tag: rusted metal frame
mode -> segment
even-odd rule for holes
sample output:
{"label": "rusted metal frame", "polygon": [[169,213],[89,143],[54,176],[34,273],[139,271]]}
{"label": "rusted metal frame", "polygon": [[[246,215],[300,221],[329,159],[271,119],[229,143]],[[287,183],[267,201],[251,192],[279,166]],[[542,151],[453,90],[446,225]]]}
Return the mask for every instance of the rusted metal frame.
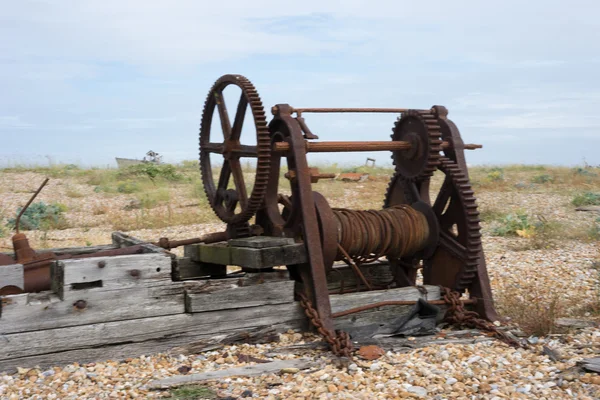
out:
{"label": "rusted metal frame", "polygon": [[[334,141],[312,142],[305,141],[306,152],[360,152],[383,151],[395,151],[408,150],[412,148],[412,144],[407,141]],[[272,151],[283,153],[290,151],[290,144],[286,142],[278,142],[274,143]],[[483,147],[479,144],[466,144],[462,143],[459,148],[463,149],[472,150]],[[453,147],[451,142],[445,141],[441,145],[442,149],[448,149]],[[250,152],[250,146],[246,146],[245,151]]]}
{"label": "rusted metal frame", "polygon": [[[412,148],[412,143],[405,141],[334,141],[312,142],[307,141],[305,144],[307,152],[361,152],[384,151],[395,151],[408,150]],[[244,145],[238,144],[226,149],[222,143],[205,143],[202,148],[203,151],[220,154],[234,154],[238,157],[257,157],[257,147],[253,145]],[[482,148],[482,144],[469,144],[459,143],[457,139],[455,142],[447,141],[443,141],[441,145],[442,149],[454,150],[456,145],[456,151],[463,150],[473,150]],[[273,146],[273,152],[284,153],[290,151],[290,145],[286,142],[276,142]]]}
{"label": "rusted metal frame", "polygon": [[[403,305],[415,305],[418,301],[404,300],[406,301],[398,300],[391,300],[389,301],[384,301],[367,305],[354,308],[342,311],[332,314],[332,318],[336,318],[360,312],[375,308],[386,306]],[[435,305],[448,305],[447,301],[443,300],[432,300],[427,302],[428,304]],[[476,304],[478,300],[474,299],[465,299],[460,301],[463,305],[468,304]]]}
{"label": "rusted metal frame", "polygon": [[331,315],[331,308],[328,290],[319,229],[311,183],[311,176],[306,155],[305,142],[301,128],[298,123],[291,115],[291,108],[287,105],[279,105],[277,117],[285,124],[289,134],[288,139],[292,149],[288,156],[293,157],[296,176],[293,186],[297,189],[293,195],[297,195],[297,204],[299,204],[302,222],[303,238],[307,251],[309,274],[303,273],[303,277],[310,281],[302,283],[311,291],[312,302],[316,308],[324,329],[335,337],[334,327]]}

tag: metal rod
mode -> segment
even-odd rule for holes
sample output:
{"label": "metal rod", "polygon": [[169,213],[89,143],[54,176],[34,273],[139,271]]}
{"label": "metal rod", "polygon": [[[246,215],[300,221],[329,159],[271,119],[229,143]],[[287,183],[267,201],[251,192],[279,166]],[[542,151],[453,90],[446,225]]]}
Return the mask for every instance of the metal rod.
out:
{"label": "metal rod", "polygon": [[160,238],[158,242],[150,243],[153,245],[169,250],[180,246],[193,244],[204,243],[208,244],[227,240],[229,237],[227,231],[206,234],[198,238],[194,238],[179,240],[170,240],[167,238]]}
{"label": "metal rod", "polygon": [[[335,142],[305,142],[306,152],[342,152],[365,151],[390,151],[411,149],[411,145],[409,142],[401,141],[376,141],[348,142],[337,141]],[[286,142],[275,142],[273,150],[276,152],[286,152],[290,150],[290,145]]]}
{"label": "metal rod", "polygon": [[29,206],[41,191],[45,185],[46,185],[50,178],[46,178],[40,186],[19,213],[16,219],[15,227],[16,233],[19,233],[19,230],[20,220],[23,214]]}
{"label": "metal rod", "polygon": [[[291,113],[295,112],[299,115],[302,113],[404,113],[411,110],[406,108],[293,108]],[[431,109],[427,110],[416,110],[422,113],[427,113],[431,112]]]}
{"label": "metal rod", "polygon": [[[359,141],[355,142],[351,141],[309,142],[305,141],[306,152],[353,152],[390,151],[407,150],[412,147],[411,142],[401,141]],[[284,153],[290,151],[290,145],[286,142],[275,142],[273,148],[274,152]],[[484,147],[479,144],[465,144],[464,149],[471,150]],[[440,146],[444,149],[452,147],[449,142],[444,141]]]}
{"label": "metal rod", "polygon": [[[396,305],[413,305],[417,303],[417,301],[395,301],[384,301],[350,309],[342,311],[332,314],[332,317],[335,318],[351,314],[360,312],[374,308],[385,306]],[[433,300],[428,302],[428,304],[437,305],[444,305],[449,304],[444,300]],[[474,304],[477,302],[476,299],[464,299],[466,300],[461,300],[462,304]]]}

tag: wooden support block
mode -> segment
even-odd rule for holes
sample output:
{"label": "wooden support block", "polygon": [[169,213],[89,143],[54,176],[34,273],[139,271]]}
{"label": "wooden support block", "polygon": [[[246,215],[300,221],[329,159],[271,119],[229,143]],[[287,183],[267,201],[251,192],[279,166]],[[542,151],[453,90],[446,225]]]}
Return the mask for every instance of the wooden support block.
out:
{"label": "wooden support block", "polygon": [[303,244],[292,244],[283,246],[258,248],[244,247],[230,247],[231,261],[231,265],[237,265],[245,268],[260,269],[277,266],[297,264],[305,263],[307,261],[305,249]]}
{"label": "wooden support block", "polygon": [[19,264],[12,264],[10,265],[4,265],[0,266],[0,289],[6,286],[14,286],[23,290],[24,290],[24,270],[23,265]]}
{"label": "wooden support block", "polygon": [[[237,309],[221,310],[194,314],[182,314],[124,320],[68,327],[2,335],[3,344],[0,348],[0,372],[8,366],[26,366],[20,359],[36,356],[45,355],[47,359],[39,364],[47,366],[53,364],[57,353],[73,350],[82,350],[105,346],[103,357],[111,358],[111,346],[127,343],[132,344],[151,341],[170,341],[170,347],[179,346],[184,343],[225,333],[231,333],[237,330],[283,324],[282,329],[296,328],[304,325],[305,317],[299,305],[294,303]],[[133,344],[129,357],[142,354]],[[160,349],[144,346],[144,351],[156,352]],[[90,358],[81,357],[85,360]]]}
{"label": "wooden support block", "polygon": [[236,287],[212,293],[200,290],[192,291],[186,291],[186,312],[193,313],[203,312],[216,310],[237,309],[267,305],[291,303],[294,301],[294,281],[288,280],[289,281],[271,282],[267,282],[257,285],[242,287]]}
{"label": "wooden support block", "polygon": [[112,290],[148,286],[158,283],[171,282],[171,257],[163,253],[149,253],[143,254],[65,260],[53,262],[51,270],[52,289],[62,300],[65,291],[81,289],[102,288],[106,290]]}
{"label": "wooden support block", "polygon": [[184,294],[185,282],[163,282],[148,286],[134,287],[114,290],[103,288],[95,288],[79,290],[67,290],[63,295],[63,299],[51,292],[31,293],[9,296],[4,297],[4,309],[0,321],[0,334],[6,334],[80,326],[113,321],[180,314],[185,312]]}
{"label": "wooden support block", "polygon": [[287,245],[291,245],[295,243],[293,238],[288,238],[265,236],[255,236],[253,237],[232,239],[228,241],[229,246],[234,247],[246,247],[257,248],[278,247]]}
{"label": "wooden support block", "polygon": [[230,248],[226,242],[217,242],[219,243],[205,244],[199,244],[198,246],[199,254],[198,261],[206,263],[225,265],[231,265],[231,255]]}

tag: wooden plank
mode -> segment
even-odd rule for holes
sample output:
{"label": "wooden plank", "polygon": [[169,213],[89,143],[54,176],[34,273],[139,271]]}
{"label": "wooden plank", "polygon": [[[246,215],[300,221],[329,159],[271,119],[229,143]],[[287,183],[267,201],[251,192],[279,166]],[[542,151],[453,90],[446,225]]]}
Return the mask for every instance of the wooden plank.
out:
{"label": "wooden plank", "polygon": [[0,289],[6,286],[15,286],[23,290],[24,290],[24,270],[23,265],[19,264],[12,264],[10,265],[6,265],[0,266]]}
{"label": "wooden plank", "polygon": [[180,314],[185,313],[184,292],[184,282],[160,282],[152,286],[145,286],[114,290],[101,288],[67,291],[63,297],[63,301],[53,292],[21,294],[7,297],[8,303],[4,305],[4,309],[0,322],[0,334],[6,334],[78,326],[113,321]]}
{"label": "wooden plank", "polygon": [[149,382],[147,386],[150,389],[166,389],[193,383],[197,383],[212,380],[218,380],[231,377],[241,376],[248,377],[264,375],[265,374],[278,373],[287,368],[292,368],[300,370],[305,370],[317,365],[316,362],[306,359],[291,359],[287,360],[278,360],[271,362],[227,369],[187,375],[177,375],[162,379]]}
{"label": "wooden plank", "polygon": [[[204,243],[186,246],[184,250],[184,255],[193,261],[200,262],[223,265],[232,265],[255,269],[260,269],[278,266],[304,263],[307,259],[304,245],[300,243],[289,243],[289,241],[281,238],[263,238],[266,240],[256,240],[259,238],[248,238],[208,244]],[[271,245],[274,243],[285,243],[281,245],[265,247],[267,244]],[[241,246],[235,246],[231,243],[241,243]]]}
{"label": "wooden plank", "polygon": [[[90,246],[80,247],[58,248],[44,249],[43,252],[51,252],[58,256],[61,255],[74,255],[87,254],[96,252],[101,251],[110,250],[118,248],[118,246],[111,244],[107,244],[105,245]],[[0,253],[1,254],[9,255],[12,258],[14,258],[14,253]]]}
{"label": "wooden plank", "polygon": [[330,298],[332,313],[335,313],[349,309],[379,302],[392,300],[409,301],[415,301],[421,298],[425,300],[440,300],[440,288],[437,286],[422,286],[424,293],[415,287],[408,287],[392,289],[354,293],[349,293],[342,295],[331,295]]}
{"label": "wooden plank", "polygon": [[[138,342],[174,336],[189,335],[197,331],[207,335],[221,333],[234,329],[265,326],[296,321],[305,320],[305,314],[296,301],[284,304],[266,305],[254,307],[220,310],[191,314],[184,314],[134,319],[36,331],[3,335],[11,345],[0,347],[0,359],[23,357],[89,347],[108,345],[125,342]],[[397,299],[401,300],[414,299],[423,295],[415,288],[402,288],[377,292],[370,292],[331,296],[332,307],[335,312],[378,301]],[[256,289],[263,292],[263,285],[257,285]],[[355,321],[363,321],[357,313]],[[363,323],[372,323],[368,319]],[[36,342],[36,346],[30,345]]]}
{"label": "wooden plank", "polygon": [[152,284],[158,282],[171,282],[171,259],[167,254],[150,253],[107,257],[97,257],[82,259],[65,260],[54,262],[51,269],[52,283],[52,291],[56,293],[62,298],[65,292],[71,288],[88,286],[93,287],[102,287],[106,289],[120,289],[137,287]]}
{"label": "wooden plank", "polygon": [[[70,364],[74,362],[85,363],[109,360],[120,360],[163,352],[167,352],[174,347],[180,347],[199,340],[211,341],[215,338],[223,338],[236,332],[243,334],[248,328],[237,329],[233,328],[226,333],[214,335],[192,330],[188,335],[177,335],[139,342],[128,343],[124,342],[104,346],[75,349],[47,354],[42,354],[5,360],[0,357],[0,373],[12,373],[16,372],[17,367],[28,368],[36,367],[45,368]],[[278,332],[284,332],[289,329],[305,329],[304,321],[296,321],[296,324],[277,324],[271,326]],[[7,342],[0,335],[0,346]]]}
{"label": "wooden plank", "polygon": [[71,350],[153,340],[170,340],[171,338],[184,336],[190,339],[208,337],[241,329],[255,328],[285,323],[288,326],[299,326],[304,324],[305,317],[298,304],[292,303],[240,309],[223,310],[194,314],[182,314],[117,321],[70,327],[1,335],[0,340],[6,341],[0,348],[0,361],[32,356],[57,353]]}
{"label": "wooden plank", "polygon": [[113,232],[111,236],[113,244],[118,248],[127,247],[135,245],[142,245],[146,253],[159,253],[168,254],[172,257],[177,257],[173,254],[168,252],[164,249],[158,246],[154,245],[147,241],[142,240],[131,236],[121,232]]}
{"label": "wooden plank", "polygon": [[294,300],[294,293],[293,293],[295,282],[288,280],[289,281],[271,282],[245,287],[237,287],[213,293],[198,293],[186,292],[186,311],[191,313],[238,308],[256,307],[266,305],[292,303]]}
{"label": "wooden plank", "polygon": [[274,237],[268,236],[254,236],[254,237],[231,239],[228,242],[229,246],[234,247],[246,247],[257,248],[278,247],[288,245],[292,245],[295,243],[293,238]]}

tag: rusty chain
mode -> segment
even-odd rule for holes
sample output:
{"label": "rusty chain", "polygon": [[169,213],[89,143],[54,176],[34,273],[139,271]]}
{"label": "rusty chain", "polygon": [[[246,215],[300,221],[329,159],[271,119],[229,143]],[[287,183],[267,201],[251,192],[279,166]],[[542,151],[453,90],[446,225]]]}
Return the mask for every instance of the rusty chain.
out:
{"label": "rusty chain", "polygon": [[335,330],[335,336],[329,331],[324,328],[317,311],[313,307],[311,302],[303,293],[299,293],[300,303],[313,326],[317,329],[318,332],[330,346],[334,354],[341,357],[342,356],[352,359],[353,346],[348,333],[340,330]]}
{"label": "rusty chain", "polygon": [[477,312],[466,310],[460,299],[461,294],[446,287],[440,287],[443,294],[443,299],[448,305],[448,309],[444,321],[453,325],[473,328],[488,332],[495,337],[507,344],[514,347],[523,347],[523,344],[508,335],[504,332],[499,330],[498,327],[491,322],[481,318]]}

